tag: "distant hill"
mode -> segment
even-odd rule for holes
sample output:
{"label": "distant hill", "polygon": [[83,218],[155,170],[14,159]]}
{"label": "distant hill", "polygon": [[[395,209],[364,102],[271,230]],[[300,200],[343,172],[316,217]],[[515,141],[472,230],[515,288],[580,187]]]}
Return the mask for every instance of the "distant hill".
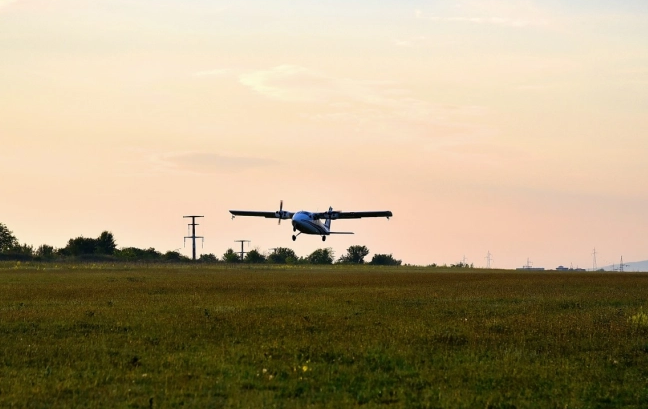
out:
{"label": "distant hill", "polygon": [[[628,266],[624,267],[624,271],[633,272],[648,272],[648,259],[643,261],[633,262],[623,262]],[[607,271],[611,271],[614,269],[618,269],[619,265],[615,264],[616,265],[611,265],[603,267],[602,268]]]}

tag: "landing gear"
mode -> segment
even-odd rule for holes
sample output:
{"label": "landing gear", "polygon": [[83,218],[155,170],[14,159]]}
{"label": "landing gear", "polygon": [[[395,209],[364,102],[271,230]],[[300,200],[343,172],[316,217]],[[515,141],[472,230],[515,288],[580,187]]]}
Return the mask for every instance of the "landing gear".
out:
{"label": "landing gear", "polygon": [[322,236],[322,241],[326,241],[326,236]]}
{"label": "landing gear", "polygon": [[293,232],[296,232],[297,228],[295,227],[293,227]]}
{"label": "landing gear", "polygon": [[296,235],[293,235],[292,238],[293,241],[296,241],[296,237],[297,239]]}

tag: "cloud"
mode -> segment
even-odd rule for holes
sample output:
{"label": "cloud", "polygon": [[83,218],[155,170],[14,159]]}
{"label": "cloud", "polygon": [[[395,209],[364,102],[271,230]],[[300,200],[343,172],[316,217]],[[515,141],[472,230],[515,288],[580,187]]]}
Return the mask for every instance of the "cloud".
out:
{"label": "cloud", "polygon": [[214,69],[212,70],[200,71],[192,73],[192,76],[199,77],[204,77],[211,76],[220,77],[229,75],[233,72],[232,71],[228,69]]}
{"label": "cloud", "polygon": [[150,160],[155,170],[165,172],[186,172],[204,174],[238,172],[250,169],[266,167],[275,165],[277,163],[270,159],[263,158],[232,156],[212,153],[194,152],[178,152],[151,156]]}
{"label": "cloud", "polygon": [[526,92],[545,92],[549,90],[554,87],[549,85],[539,84],[527,84],[523,85],[520,85],[515,88],[517,91]]}
{"label": "cloud", "polygon": [[340,81],[335,79],[299,66],[289,65],[281,65],[271,69],[244,73],[238,77],[241,84],[269,98],[285,101],[302,102],[328,102],[345,92]]}
{"label": "cloud", "polygon": [[301,103],[304,111],[299,116],[325,125],[346,123],[347,128],[362,131],[365,135],[380,136],[390,139],[405,139],[413,137],[450,137],[460,135],[478,136],[484,134],[486,130],[482,126],[474,124],[474,120],[485,115],[485,108],[474,106],[451,106],[434,104],[426,100],[413,97],[411,91],[392,81],[372,81],[333,77],[323,73],[292,65],[283,65],[269,69],[241,74],[239,78],[241,84],[251,89],[264,97],[284,102]]}
{"label": "cloud", "polygon": [[270,69],[241,74],[239,78],[241,84],[268,98],[288,102],[303,102],[324,103],[339,106],[343,105],[350,107],[358,103],[371,105],[388,106],[394,103],[394,94],[408,94],[408,90],[398,89],[393,81],[368,81],[334,77],[298,66],[290,65],[282,65]]}
{"label": "cloud", "polygon": [[399,47],[413,48],[426,41],[427,41],[427,38],[423,36],[416,36],[418,37],[414,37],[407,39],[396,39],[392,40],[392,44]]}
{"label": "cloud", "polygon": [[623,85],[624,84],[639,86],[644,86],[648,85],[648,70],[644,68],[627,68],[622,70],[617,71],[616,76],[620,81]]}
{"label": "cloud", "polygon": [[480,24],[488,24],[512,27],[518,27],[537,26],[546,25],[547,23],[543,21],[536,21],[513,19],[498,17],[448,17],[430,16],[426,18],[431,21],[460,22]]}
{"label": "cloud", "polygon": [[416,18],[426,20],[438,22],[452,22],[485,25],[492,25],[515,28],[548,26],[551,20],[547,14],[530,1],[518,0],[514,1],[510,0],[470,0],[457,3],[452,9],[444,9],[436,10],[431,13],[426,13],[421,10],[416,10]]}
{"label": "cloud", "polygon": [[0,11],[1,11],[5,8],[12,4],[13,3],[15,3],[19,0],[0,0]]}

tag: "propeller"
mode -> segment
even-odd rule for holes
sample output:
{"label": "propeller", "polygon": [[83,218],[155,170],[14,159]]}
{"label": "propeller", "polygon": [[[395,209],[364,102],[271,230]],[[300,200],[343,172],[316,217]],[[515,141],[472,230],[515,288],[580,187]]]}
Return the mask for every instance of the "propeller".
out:
{"label": "propeller", "polygon": [[280,200],[280,208],[278,212],[277,213],[279,218],[278,223],[279,226],[283,217],[283,200]]}
{"label": "propeller", "polygon": [[330,220],[331,218],[333,213],[338,213],[342,211],[340,210],[333,210],[332,206],[331,208],[330,206],[328,212],[327,210],[327,215]]}

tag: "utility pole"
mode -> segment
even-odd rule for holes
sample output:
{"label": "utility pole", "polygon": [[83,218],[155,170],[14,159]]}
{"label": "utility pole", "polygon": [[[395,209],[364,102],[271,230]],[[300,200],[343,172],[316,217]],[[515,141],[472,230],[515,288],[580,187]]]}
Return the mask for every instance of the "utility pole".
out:
{"label": "utility pole", "polygon": [[203,240],[203,245],[204,243],[204,237],[202,236],[196,236],[195,228],[198,224],[194,223],[196,218],[205,217],[203,216],[191,215],[193,216],[183,216],[183,218],[191,218],[193,222],[187,225],[192,227],[191,228],[191,236],[185,236],[184,238],[184,242],[188,238],[192,239],[192,258],[195,262],[196,258],[196,238],[199,238]]}
{"label": "utility pole", "polygon": [[486,268],[489,269],[491,268],[492,255],[489,250],[486,257],[487,263],[487,264]]}
{"label": "utility pole", "polygon": [[592,271],[596,271],[597,269],[597,265],[596,256],[597,252],[595,248],[593,250],[592,256],[593,254],[593,266]]}
{"label": "utility pole", "polygon": [[623,259],[623,258],[621,255],[620,263],[618,271],[620,272],[624,272],[624,268],[629,266],[628,264],[624,264]]}
{"label": "utility pole", "polygon": [[244,243],[248,243],[252,241],[249,240],[235,240],[235,242],[239,242],[241,243],[240,260],[243,261],[244,259],[244,254],[248,252],[245,252],[244,249]]}

